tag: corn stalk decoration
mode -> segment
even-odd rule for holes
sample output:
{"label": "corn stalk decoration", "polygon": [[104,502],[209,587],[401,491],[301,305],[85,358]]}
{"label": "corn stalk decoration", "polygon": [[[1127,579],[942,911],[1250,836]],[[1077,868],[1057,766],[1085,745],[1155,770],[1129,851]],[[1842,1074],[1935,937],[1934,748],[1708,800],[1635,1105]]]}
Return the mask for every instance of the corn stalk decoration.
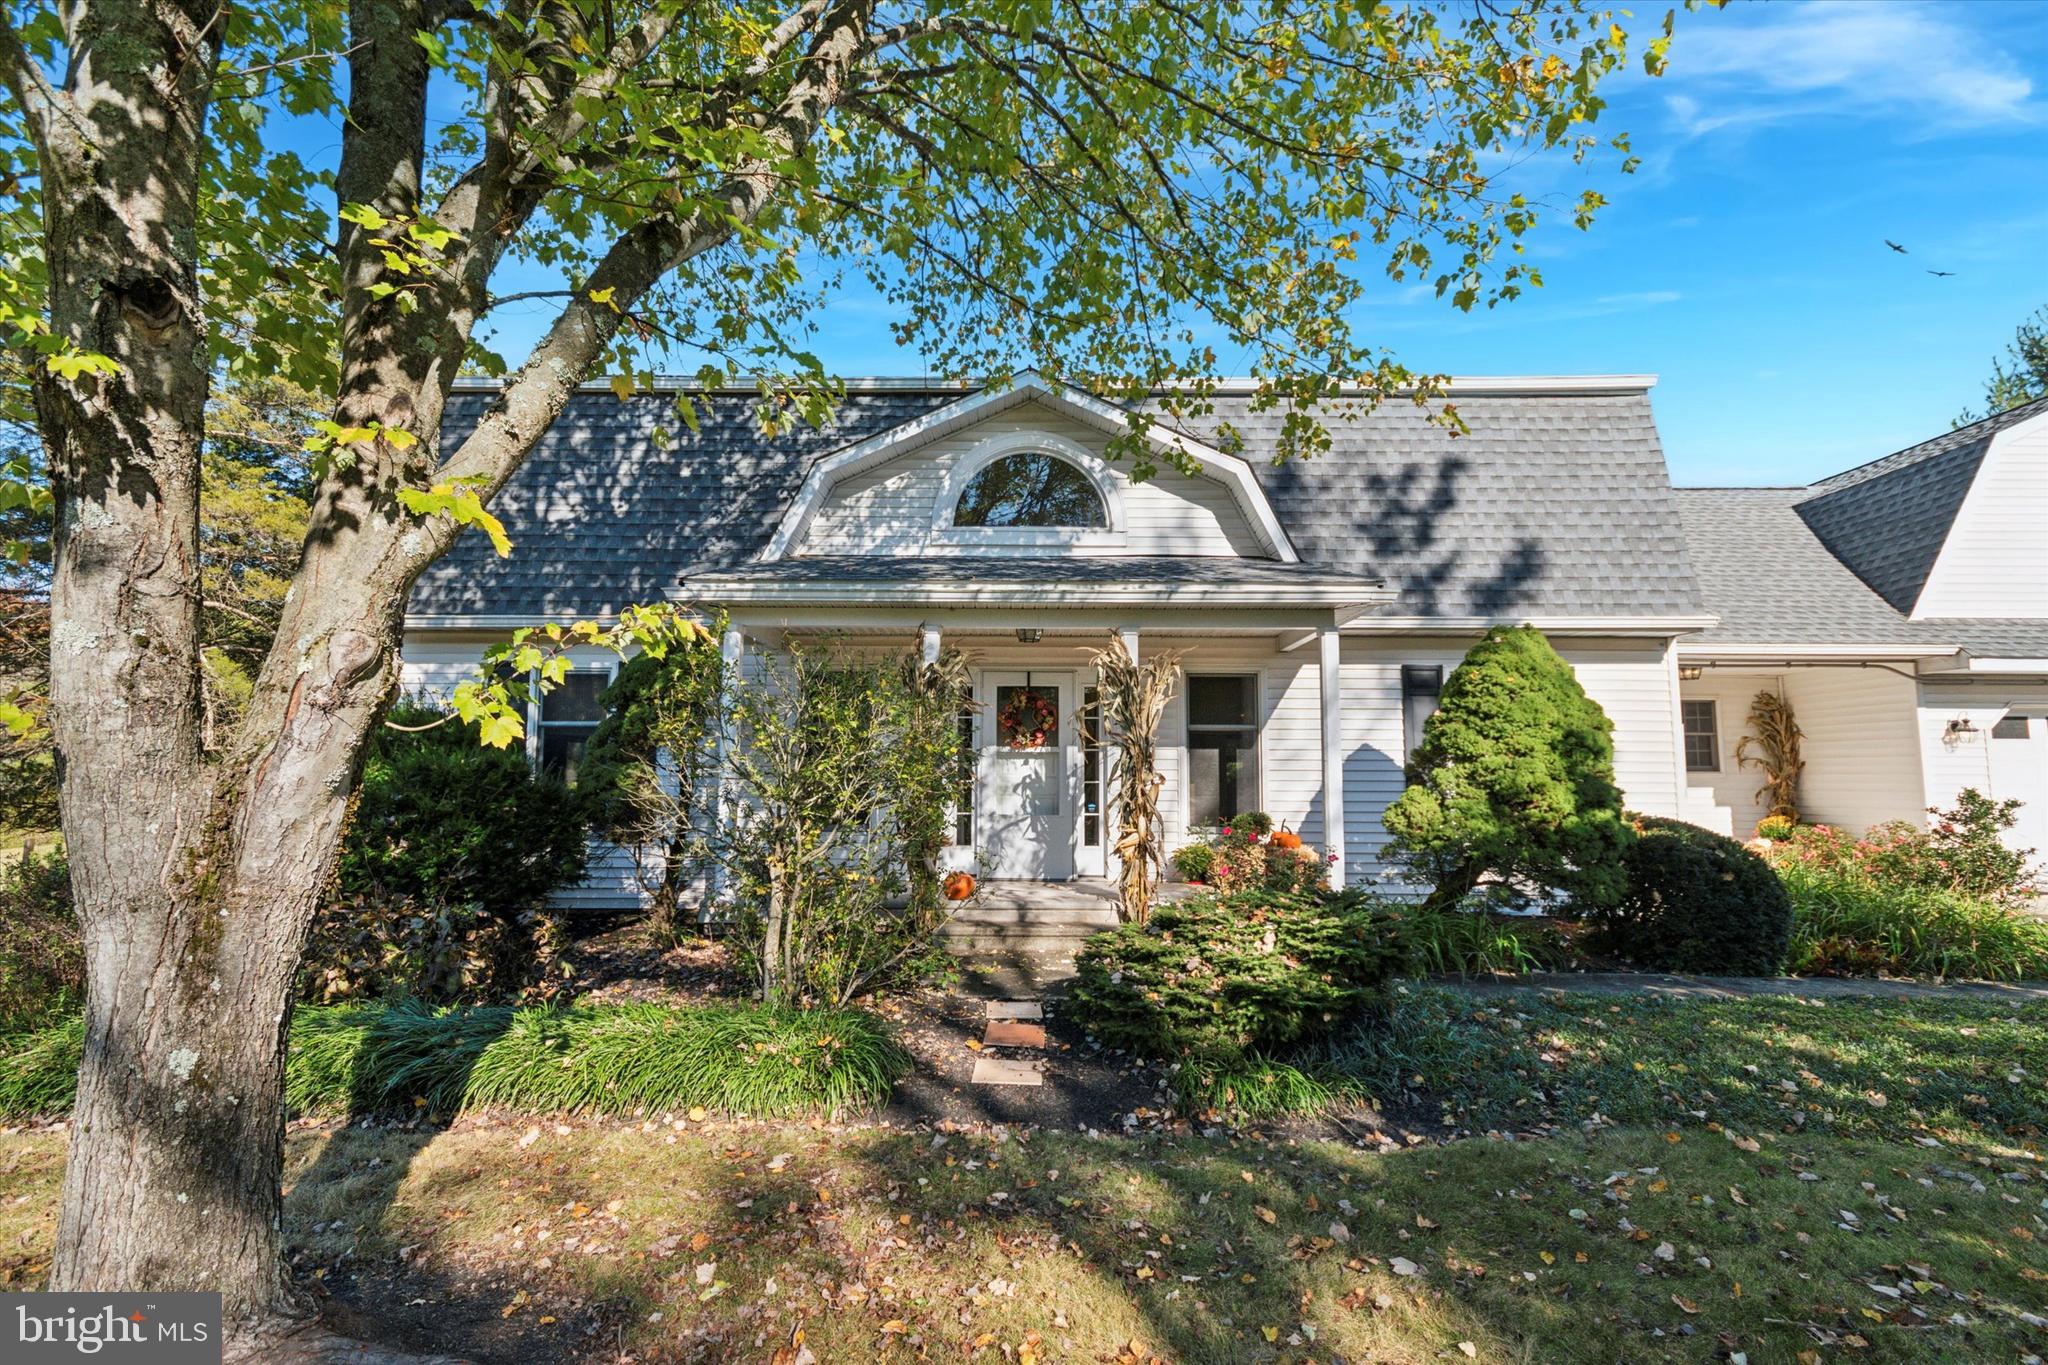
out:
{"label": "corn stalk decoration", "polygon": [[1164,780],[1157,768],[1157,733],[1164,710],[1173,695],[1180,654],[1168,650],[1137,661],[1119,635],[1112,634],[1109,646],[1094,653],[1091,659],[1098,671],[1102,726],[1117,761],[1116,779],[1108,804],[1115,839],[1113,849],[1119,861],[1119,917],[1123,922],[1145,922],[1163,873],[1163,829],[1159,799]]}
{"label": "corn stalk decoration", "polygon": [[1800,755],[1802,734],[1791,706],[1780,693],[1764,689],[1754,697],[1747,721],[1753,733],[1742,736],[1735,750],[1738,765],[1758,768],[1764,775],[1763,785],[1756,790],[1757,801],[1767,804],[1769,814],[1796,820],[1798,790],[1804,763]]}

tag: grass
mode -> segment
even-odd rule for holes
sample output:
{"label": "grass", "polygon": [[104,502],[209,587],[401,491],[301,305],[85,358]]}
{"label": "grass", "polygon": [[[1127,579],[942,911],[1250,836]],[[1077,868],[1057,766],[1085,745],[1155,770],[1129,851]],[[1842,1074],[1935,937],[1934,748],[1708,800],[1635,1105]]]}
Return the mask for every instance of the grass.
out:
{"label": "grass", "polygon": [[1571,958],[1570,948],[1547,921],[1503,918],[1483,911],[1426,910],[1418,906],[1406,911],[1404,927],[1414,969],[1421,974],[1443,976],[1521,975],[1562,965]]}
{"label": "grass", "polygon": [[[1813,1360],[1972,1362],[2048,1354],[2048,1173],[2040,1147],[2048,1127],[2048,1007],[1929,1001],[1753,999],[1703,1002],[1416,991],[1399,996],[1383,1042],[1332,1050],[1300,1073],[1325,1086],[1337,1062],[1460,1128],[1541,1134],[1518,1142],[1480,1136],[1386,1152],[1252,1131],[1099,1140],[1061,1132],[964,1134],[769,1122],[692,1122],[676,1108],[535,1124],[482,1109],[444,1130],[417,1121],[301,1127],[290,1136],[285,1229],[297,1273],[330,1289],[363,1332],[485,1361],[769,1359],[798,1333],[819,1361],[941,1359],[1102,1362],[1436,1361],[1568,1361]],[[0,1287],[36,1288],[47,1270],[62,1163],[61,1134],[0,1134]],[[326,1089],[352,1084],[372,1052],[403,1093],[441,1073],[404,1060],[443,1052],[392,1036],[436,1016],[389,1016],[351,1034],[346,1011],[323,1011]],[[551,1044],[521,1042],[506,1077],[546,1062]],[[471,1075],[510,1036],[477,1026]],[[620,1010],[622,1035],[649,1028],[645,1010]],[[1284,1092],[1292,1080],[1226,1082]],[[587,1036],[564,1056],[601,1056]]]}
{"label": "grass", "polygon": [[1794,903],[1794,923],[1788,969],[1796,973],[1887,974],[1963,979],[2014,980],[2048,977],[2048,922],[2024,917],[1996,904],[1946,891],[1883,883],[1789,860],[1776,868]]}
{"label": "grass", "polygon": [[1384,1026],[1360,1031],[1334,1048],[1336,1063],[1381,1098],[1425,1105],[1461,1129],[1518,1131],[1599,1120],[1624,1125],[1685,1126],[1707,1121],[1743,1137],[1762,1132],[1828,1132],[1902,1140],[1982,1133],[2038,1134],[2048,1130],[2048,1001],[2017,1005],[1920,999],[1820,1001],[1778,996],[1708,1001],[1553,993],[1486,998],[1438,989],[1407,989]]}
{"label": "grass", "polygon": [[[438,1011],[411,1005],[307,1007],[294,1015],[286,1072],[287,1105],[299,1115],[418,1108],[443,1115],[490,1108],[543,1113],[628,1113],[639,1109],[694,1108],[757,1116],[839,1115],[878,1107],[910,1061],[879,1021],[861,1011],[780,1011],[751,1006],[667,1007],[637,1004],[556,1010],[495,1007]],[[59,1114],[70,1106],[84,1034],[76,1021],[0,1046],[0,1116]]]}
{"label": "grass", "polygon": [[[1792,1360],[1799,1351],[1858,1361],[2011,1362],[2048,1346],[2048,1332],[2023,1320],[2043,1303],[2042,1164],[1995,1142],[1935,1150],[1865,1139],[1769,1136],[1757,1153],[1702,1135],[1630,1129],[1520,1143],[1473,1141],[1381,1155],[1330,1143],[1157,1137],[1106,1141],[1050,1132],[1026,1140],[756,1124],[677,1127],[587,1120],[526,1139],[519,1125],[475,1120],[444,1132],[356,1126],[292,1135],[285,1235],[300,1274],[329,1287],[373,1332],[486,1361],[766,1360],[797,1333],[820,1361],[998,1360],[1227,1362],[1467,1359],[1494,1361]],[[47,1134],[0,1138],[0,1281],[12,1289],[40,1284],[52,1239],[62,1140]]]}

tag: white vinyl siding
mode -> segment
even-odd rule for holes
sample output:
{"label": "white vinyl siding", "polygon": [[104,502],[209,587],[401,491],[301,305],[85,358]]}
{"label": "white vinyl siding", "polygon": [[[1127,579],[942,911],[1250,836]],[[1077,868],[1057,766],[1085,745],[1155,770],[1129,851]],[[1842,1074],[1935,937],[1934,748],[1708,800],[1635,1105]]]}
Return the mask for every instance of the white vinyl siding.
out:
{"label": "white vinyl siding", "polygon": [[[2037,850],[2037,858],[2048,853],[2048,681],[1985,680],[1966,682],[1924,682],[1919,686],[1918,743],[1925,774],[1924,807],[1952,807],[1963,788],[1974,788],[1995,800],[2017,799],[2025,803],[2019,812],[2019,825],[2005,836],[2012,846]],[[2016,712],[2030,718],[2027,738],[1994,738],[1991,733],[2000,720]],[[1966,720],[1970,728],[1951,727]]]}
{"label": "white vinyl siding", "polygon": [[1920,821],[1924,805],[1919,746],[1915,732],[1915,682],[1879,668],[1794,668],[1785,672],[1784,692],[1802,732],[1803,771],[1798,803],[1801,821],[1839,825],[1858,831],[1891,820]]}
{"label": "white vinyl siding", "polygon": [[2048,617],[2048,413],[2001,431],[1992,442],[1915,605],[1914,618],[1975,618]]}
{"label": "white vinyl siding", "polygon": [[[1343,652],[1346,841],[1350,882],[1365,882],[1380,876],[1379,854],[1389,839],[1381,820],[1385,809],[1404,789],[1402,756],[1405,733],[1400,675],[1402,665],[1439,665],[1447,679],[1477,637],[1453,641],[1442,637],[1346,637]],[[1628,808],[1645,814],[1677,816],[1679,791],[1669,667],[1662,641],[1552,640],[1591,698],[1600,704],[1613,724],[1616,774]]]}
{"label": "white vinyl siding", "polygon": [[1735,752],[1743,736],[1751,733],[1747,718],[1756,695],[1761,691],[1779,691],[1783,683],[1774,673],[1744,673],[1708,668],[1700,679],[1681,682],[1682,699],[1711,701],[1716,705],[1719,767],[1712,771],[1689,771],[1684,774],[1688,791],[1688,810],[1684,818],[1716,828],[1713,810],[1728,812],[1729,833],[1745,840],[1753,835],[1759,821],[1768,814],[1768,807],[1756,798],[1763,776],[1757,768],[1740,766]]}
{"label": "white vinyl siding", "polygon": [[[990,437],[1017,432],[1041,432],[1069,440],[1100,455],[1107,441],[1098,429],[1033,403],[1012,409],[840,481],[831,488],[792,552],[799,555],[922,554],[931,550],[934,510],[954,463]],[[1124,510],[1125,543],[1114,549],[1079,547],[1065,553],[1266,557],[1230,488],[1218,479],[1187,475],[1164,465],[1146,481],[1133,483],[1127,460],[1111,462],[1109,476]],[[1043,548],[992,547],[983,553],[1046,554]],[[948,553],[969,548],[947,545]]]}

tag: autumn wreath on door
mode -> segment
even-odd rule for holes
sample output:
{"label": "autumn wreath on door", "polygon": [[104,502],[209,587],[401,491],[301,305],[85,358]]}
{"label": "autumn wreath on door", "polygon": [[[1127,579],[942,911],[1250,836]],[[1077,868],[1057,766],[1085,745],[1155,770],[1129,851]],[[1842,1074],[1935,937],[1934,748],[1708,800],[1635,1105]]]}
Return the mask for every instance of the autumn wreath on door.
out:
{"label": "autumn wreath on door", "polygon": [[1057,713],[1055,703],[1034,686],[1006,688],[997,712],[998,735],[1004,745],[1014,751],[1051,747],[1057,730]]}

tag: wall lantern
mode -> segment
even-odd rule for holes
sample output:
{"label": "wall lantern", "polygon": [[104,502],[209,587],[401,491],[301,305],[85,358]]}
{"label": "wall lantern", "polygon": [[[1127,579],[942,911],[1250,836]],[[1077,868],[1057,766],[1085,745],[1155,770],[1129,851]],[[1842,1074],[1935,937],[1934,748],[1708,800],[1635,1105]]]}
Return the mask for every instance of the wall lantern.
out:
{"label": "wall lantern", "polygon": [[1040,628],[1018,628],[1015,632],[1016,638],[1020,644],[1036,644],[1040,642],[1043,633]]}
{"label": "wall lantern", "polygon": [[1699,681],[1703,675],[1703,667],[1696,665],[1687,666],[1681,665],[1678,670],[1678,675],[1681,681]]}
{"label": "wall lantern", "polygon": [[1970,717],[1964,716],[1949,720],[1945,727],[1944,736],[1949,739],[1964,739],[1976,734],[1976,728]]}

